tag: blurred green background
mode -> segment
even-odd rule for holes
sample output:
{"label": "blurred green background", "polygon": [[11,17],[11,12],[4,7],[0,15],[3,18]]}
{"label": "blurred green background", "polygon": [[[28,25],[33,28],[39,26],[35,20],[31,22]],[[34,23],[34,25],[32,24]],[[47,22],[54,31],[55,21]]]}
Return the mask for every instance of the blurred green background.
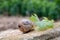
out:
{"label": "blurred green background", "polygon": [[40,17],[47,17],[51,19],[60,19],[60,0],[0,0],[0,16],[2,14],[6,15],[4,14],[9,15],[13,15],[14,16],[18,15],[27,16],[28,15],[29,16],[35,13],[36,14]]}

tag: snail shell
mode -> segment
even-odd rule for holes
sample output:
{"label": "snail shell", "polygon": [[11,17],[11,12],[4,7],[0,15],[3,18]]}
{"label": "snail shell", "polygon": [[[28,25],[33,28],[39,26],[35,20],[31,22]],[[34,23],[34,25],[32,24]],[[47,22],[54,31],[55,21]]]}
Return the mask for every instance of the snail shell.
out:
{"label": "snail shell", "polygon": [[23,19],[19,22],[18,26],[20,31],[23,31],[21,32],[26,33],[32,30],[33,26],[33,25],[31,21],[27,19]]}

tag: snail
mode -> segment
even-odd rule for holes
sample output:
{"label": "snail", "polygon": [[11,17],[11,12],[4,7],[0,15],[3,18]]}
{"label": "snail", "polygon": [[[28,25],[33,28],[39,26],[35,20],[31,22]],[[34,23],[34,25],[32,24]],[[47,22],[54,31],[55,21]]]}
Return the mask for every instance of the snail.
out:
{"label": "snail", "polygon": [[33,24],[30,20],[26,19],[22,19],[22,21],[21,19],[18,25],[19,30],[23,32],[23,33],[27,33],[31,31],[32,29],[33,31]]}

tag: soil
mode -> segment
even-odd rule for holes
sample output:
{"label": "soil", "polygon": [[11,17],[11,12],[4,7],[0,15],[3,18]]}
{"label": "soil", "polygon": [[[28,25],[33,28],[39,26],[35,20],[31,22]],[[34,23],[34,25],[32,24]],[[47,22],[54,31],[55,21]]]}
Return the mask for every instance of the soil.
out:
{"label": "soil", "polygon": [[0,16],[0,31],[3,31],[9,29],[18,29],[18,26],[17,26],[20,20],[24,18],[28,18],[27,17],[23,17],[11,16],[12,17],[4,16]]}
{"label": "soil", "polygon": [[[6,40],[4,39],[9,40],[9,39],[14,40],[19,40],[21,36],[21,38],[25,37],[23,38],[28,37],[26,38],[30,37],[33,37],[41,35],[44,33],[45,33],[45,31],[43,32],[39,32],[33,31],[26,34],[22,34],[22,31],[21,33],[19,29],[18,31],[18,26],[17,26],[20,20],[24,18],[29,18],[27,17],[21,17],[13,16],[9,17],[5,16],[0,16],[0,40]],[[54,24],[54,28],[56,28],[60,27],[60,21],[56,21]],[[46,33],[47,31],[49,32],[51,31],[49,31],[47,29]],[[54,32],[53,30],[52,32]],[[5,32],[5,30],[6,30],[6,31]],[[59,30],[59,32],[60,32],[60,31]],[[9,36],[9,37],[8,38],[8,36]],[[59,38],[60,38],[60,37],[59,36]],[[35,38],[34,37],[34,39],[35,39]],[[42,39],[43,39],[43,38],[42,37]],[[54,38],[54,40],[55,40],[55,39]]]}

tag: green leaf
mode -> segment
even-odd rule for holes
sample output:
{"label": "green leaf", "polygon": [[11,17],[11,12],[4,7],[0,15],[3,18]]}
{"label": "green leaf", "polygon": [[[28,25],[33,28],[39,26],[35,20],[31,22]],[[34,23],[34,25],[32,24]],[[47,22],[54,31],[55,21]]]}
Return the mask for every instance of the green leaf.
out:
{"label": "green leaf", "polygon": [[40,20],[39,19],[37,15],[35,14],[33,15],[29,18],[32,22],[36,22]]}
{"label": "green leaf", "polygon": [[39,21],[35,22],[36,28],[35,26],[35,30],[40,31],[46,30],[52,28],[53,28],[54,24],[54,21],[52,20],[47,20],[49,19],[45,17],[42,21]]}

